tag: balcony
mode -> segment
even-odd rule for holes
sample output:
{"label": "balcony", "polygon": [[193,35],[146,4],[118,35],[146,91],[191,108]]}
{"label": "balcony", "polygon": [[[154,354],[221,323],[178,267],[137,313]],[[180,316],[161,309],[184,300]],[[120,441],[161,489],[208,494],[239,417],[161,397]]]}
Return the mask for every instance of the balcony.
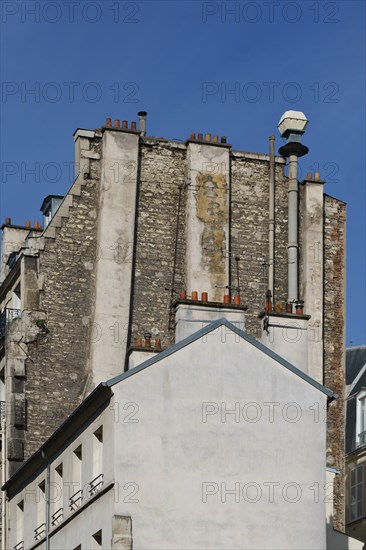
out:
{"label": "balcony", "polygon": [[20,542],[16,544],[13,548],[13,550],[24,550],[24,541],[20,541]]}
{"label": "balcony", "polygon": [[103,486],[104,480],[103,482],[104,474],[100,474],[95,478],[88,484],[88,489],[89,497],[91,497],[95,495]]}
{"label": "balcony", "polygon": [[5,339],[7,327],[9,323],[18,318],[21,316],[21,310],[19,309],[5,308],[4,309],[0,314],[0,343],[3,343]]}
{"label": "balcony", "polygon": [[73,511],[80,507],[83,500],[83,490],[78,490],[77,492],[72,495],[69,499],[69,506],[71,511]]}
{"label": "balcony", "polygon": [[46,527],[45,523],[42,523],[41,525],[37,527],[34,531],[34,537],[36,541],[40,540],[40,539],[44,538],[45,534],[45,527]]}
{"label": "balcony", "polygon": [[51,525],[54,527],[63,521],[63,508],[59,508],[51,517]]}

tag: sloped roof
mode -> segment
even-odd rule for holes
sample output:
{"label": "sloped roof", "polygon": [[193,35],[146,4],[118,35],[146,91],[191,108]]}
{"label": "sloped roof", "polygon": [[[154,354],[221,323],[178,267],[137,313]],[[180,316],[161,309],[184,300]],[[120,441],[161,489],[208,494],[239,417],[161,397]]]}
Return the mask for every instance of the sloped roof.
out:
{"label": "sloped roof", "polygon": [[361,346],[353,347],[346,349],[346,384],[351,385],[361,370],[366,364],[366,345]]}
{"label": "sloped roof", "polygon": [[70,442],[85,429],[96,417],[103,410],[107,407],[113,393],[111,387],[155,364],[180,350],[220,327],[224,326],[293,373],[332,399],[338,396],[332,391],[322,385],[287,361],[228,321],[223,318],[213,322],[134,368],[98,385],[72,413],[46,441],[3,485],[2,490],[6,490],[9,498],[13,497],[33,479],[37,477],[46,467],[46,460],[52,460],[61,453]]}
{"label": "sloped roof", "polygon": [[337,398],[337,394],[322,385],[302,371],[249,335],[224,318],[221,318],[205,326],[186,338],[152,357],[138,366],[115,377],[102,384],[112,388],[116,384],[136,374],[187,346],[220,327],[224,326],[261,351],[301,378],[326,395],[331,399]]}
{"label": "sloped roof", "polygon": [[346,410],[346,428],[345,432],[346,448],[346,454],[351,453],[359,448],[357,444],[358,436],[356,432],[357,400],[357,395],[366,385],[366,345],[353,347],[346,349],[346,382],[347,386],[346,393],[347,397]]}

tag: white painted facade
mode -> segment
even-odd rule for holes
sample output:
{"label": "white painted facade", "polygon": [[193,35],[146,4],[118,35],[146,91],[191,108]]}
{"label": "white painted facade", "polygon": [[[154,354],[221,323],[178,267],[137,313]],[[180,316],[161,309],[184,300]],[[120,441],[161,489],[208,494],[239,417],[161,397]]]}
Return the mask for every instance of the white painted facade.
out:
{"label": "white painted facade", "polygon": [[210,300],[221,301],[224,293],[223,289],[229,281],[229,190],[230,150],[227,146],[189,142],[187,155],[188,165],[188,181],[192,182],[188,185],[187,206],[186,233],[187,247],[186,262],[187,288],[200,292],[209,292]]}
{"label": "white painted facade", "polygon": [[263,329],[261,341],[264,345],[285,359],[305,373],[309,375],[308,354],[308,320],[303,316],[272,313],[267,313],[262,322]]}
{"label": "white painted facade", "polygon": [[324,263],[323,252],[324,246],[323,223],[324,198],[323,187],[324,182],[305,181],[301,188],[303,207],[302,212],[303,226],[300,232],[302,254],[300,260],[300,293],[305,303],[305,313],[311,316],[308,325],[307,353],[308,359],[308,374],[321,383],[323,379],[323,334],[324,280]]}
{"label": "white painted facade", "polygon": [[[50,458],[51,494],[56,501],[51,503],[49,549],[104,548],[145,550],[150,549],[270,549],[326,549],[326,509],[325,416],[327,398],[333,394],[294,368],[288,368],[283,360],[227,322],[223,321],[209,326],[135,368],[109,382],[113,395],[103,411],[91,418],[88,426],[71,436],[63,449],[56,450]],[[41,524],[34,501],[35,490],[46,480],[46,463],[9,501],[10,530],[8,542],[11,549],[23,540],[25,549],[46,548],[45,539],[35,540],[34,531]],[[32,462],[27,462],[10,482],[13,492],[18,479],[32,469]],[[84,498],[70,510],[70,498],[81,486]],[[99,471],[104,477],[91,496],[91,484]],[[57,441],[62,441],[63,433],[73,425],[70,418],[57,435]],[[59,508],[63,508],[62,520],[52,527],[52,519]],[[97,393],[105,390],[101,386],[85,400],[91,403]],[[81,456],[80,470],[75,470],[75,455]],[[95,443],[102,430],[102,448]],[[23,516],[19,511],[23,501]]]}
{"label": "white painted facade", "polygon": [[[138,153],[139,133],[115,132],[103,132],[103,151],[100,198],[99,203],[99,219],[97,240],[99,259],[97,263],[95,287],[96,291],[93,324],[97,331],[92,334],[90,345],[90,365],[94,387],[99,383],[123,371],[127,344],[126,337],[116,337],[115,327],[119,327],[121,334],[125,335],[129,322],[129,313],[131,296],[132,262],[136,207]],[[102,339],[104,345],[99,345]]]}
{"label": "white painted facade", "polygon": [[235,308],[214,308],[211,306],[206,306],[203,304],[178,304],[176,308],[175,323],[175,341],[178,342],[189,336],[198,330],[202,329],[212,322],[222,318],[225,318],[237,328],[241,330],[245,330],[245,314],[244,309]]}

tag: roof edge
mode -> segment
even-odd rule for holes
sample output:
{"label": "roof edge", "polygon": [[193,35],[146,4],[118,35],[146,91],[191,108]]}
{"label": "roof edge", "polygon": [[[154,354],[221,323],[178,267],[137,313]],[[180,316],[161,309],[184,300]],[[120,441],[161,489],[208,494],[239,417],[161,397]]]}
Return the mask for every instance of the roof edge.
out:
{"label": "roof edge", "polygon": [[84,429],[94,414],[107,406],[113,393],[105,384],[102,383],[97,386],[51,435],[20,467],[3,485],[1,489],[7,492],[9,498],[13,498],[30,480],[35,478],[46,466],[46,462],[43,456],[52,459],[72,438],[80,429]]}
{"label": "roof edge", "polygon": [[152,365],[180,350],[223,325],[225,326],[242,338],[270,357],[326,395],[332,400],[339,396],[331,390],[327,388],[274,352],[268,348],[263,344],[234,325],[225,318],[221,318],[216,320],[177,343],[132,369],[125,372],[105,382],[108,387],[112,387],[116,384],[138,373]]}

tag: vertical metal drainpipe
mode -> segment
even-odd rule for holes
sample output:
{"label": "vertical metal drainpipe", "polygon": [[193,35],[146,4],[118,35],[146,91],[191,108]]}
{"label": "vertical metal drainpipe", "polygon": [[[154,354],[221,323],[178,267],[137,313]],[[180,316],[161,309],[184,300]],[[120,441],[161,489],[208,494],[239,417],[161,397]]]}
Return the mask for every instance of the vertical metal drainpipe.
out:
{"label": "vertical metal drainpipe", "polygon": [[270,153],[270,157],[269,192],[269,239],[268,282],[268,288],[271,292],[272,299],[272,303],[274,303],[274,228],[275,206],[274,202],[275,186],[275,163],[274,146],[275,138],[272,134],[269,138]]}
{"label": "vertical metal drainpipe", "polygon": [[[2,484],[4,484],[6,480],[6,457],[7,453],[6,430],[6,404],[5,407],[5,415],[1,422],[2,426],[1,427],[2,449]],[[4,550],[6,549],[6,505],[7,507],[6,498],[6,493],[4,490],[2,493],[2,515],[1,519],[2,531],[2,536],[1,549]]]}
{"label": "vertical metal drainpipe", "polygon": [[298,155],[293,153],[289,154],[289,169],[288,208],[288,301],[293,302],[298,300],[298,178]]}
{"label": "vertical metal drainpipe", "polygon": [[279,122],[278,127],[281,137],[287,139],[286,144],[279,148],[279,154],[289,159],[289,168],[288,177],[289,181],[288,194],[288,302],[293,303],[298,300],[298,205],[298,158],[306,155],[309,151],[308,147],[301,143],[301,137],[304,133],[308,123],[308,120],[302,111],[286,111],[282,116]]}
{"label": "vertical metal drainpipe", "polygon": [[50,465],[49,461],[46,457],[44,452],[42,449],[41,454],[43,459],[47,464],[46,482],[45,493],[46,500],[45,507],[45,550],[49,550],[50,547],[49,542],[49,530],[50,508]]}

